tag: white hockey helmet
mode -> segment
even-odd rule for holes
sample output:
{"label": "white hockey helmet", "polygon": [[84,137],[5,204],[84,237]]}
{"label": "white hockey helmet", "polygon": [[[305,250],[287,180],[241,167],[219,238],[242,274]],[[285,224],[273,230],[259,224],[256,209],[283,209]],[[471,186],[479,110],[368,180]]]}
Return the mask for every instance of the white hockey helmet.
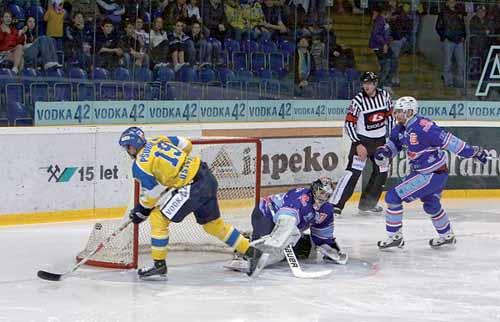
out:
{"label": "white hockey helmet", "polygon": [[415,115],[418,111],[418,105],[417,100],[413,97],[409,96],[405,96],[396,100],[395,104],[394,105],[394,110],[401,110],[405,113],[410,110],[413,111],[413,115]]}

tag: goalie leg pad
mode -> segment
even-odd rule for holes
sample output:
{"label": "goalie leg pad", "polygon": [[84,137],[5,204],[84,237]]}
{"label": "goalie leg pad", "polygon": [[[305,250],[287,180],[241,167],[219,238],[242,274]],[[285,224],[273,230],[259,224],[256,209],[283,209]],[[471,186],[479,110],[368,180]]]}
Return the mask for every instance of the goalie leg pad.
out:
{"label": "goalie leg pad", "polygon": [[307,259],[310,257],[313,246],[311,239],[309,234],[303,234],[297,242],[293,248],[297,258],[300,259]]}
{"label": "goalie leg pad", "polygon": [[277,221],[275,226],[269,237],[270,238],[265,238],[264,243],[261,243],[260,246],[262,251],[271,253],[276,252],[281,253],[283,249],[289,245],[295,245],[300,238],[301,234],[299,230],[296,225],[296,218],[291,216],[280,216]]}

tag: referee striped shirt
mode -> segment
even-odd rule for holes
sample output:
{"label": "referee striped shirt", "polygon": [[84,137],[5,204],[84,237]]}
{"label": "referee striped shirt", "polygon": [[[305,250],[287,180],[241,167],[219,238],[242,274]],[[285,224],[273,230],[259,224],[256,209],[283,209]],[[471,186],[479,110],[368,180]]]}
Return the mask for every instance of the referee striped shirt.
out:
{"label": "referee striped shirt", "polygon": [[382,89],[376,89],[376,95],[370,97],[363,91],[357,94],[352,100],[347,113],[345,121],[345,130],[353,143],[357,143],[361,141],[360,136],[371,138],[378,138],[386,136],[394,124],[392,99],[389,93]]}

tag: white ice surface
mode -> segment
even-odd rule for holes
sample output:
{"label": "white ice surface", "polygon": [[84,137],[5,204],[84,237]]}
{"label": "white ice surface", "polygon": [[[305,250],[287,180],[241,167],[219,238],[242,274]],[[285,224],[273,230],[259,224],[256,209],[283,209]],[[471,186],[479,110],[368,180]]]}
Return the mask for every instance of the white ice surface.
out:
{"label": "white ice surface", "polygon": [[[348,251],[351,259],[346,266],[310,263],[303,263],[303,270],[321,270],[327,267],[334,270],[330,276],[315,280],[303,280],[292,277],[286,266],[266,269],[258,279],[251,280],[244,275],[222,269],[223,262],[231,256],[226,254],[170,253],[169,258],[169,280],[165,282],[141,282],[136,279],[134,271],[120,271],[84,267],[68,279],[58,282],[43,281],[36,277],[37,270],[44,269],[56,272],[63,272],[74,263],[74,255],[85,245],[92,223],[88,222],[40,225],[0,228],[0,321],[38,321],[63,322],[118,321],[122,322],[143,321],[229,321],[233,322],[254,321],[412,321],[462,321],[473,322],[500,321],[500,201],[492,200],[460,201],[450,200],[444,203],[459,241],[454,249],[433,250],[428,247],[428,239],[435,236],[431,221],[420,209],[420,204],[414,203],[408,207],[404,219],[405,249],[385,252],[380,252],[375,245],[376,241],[384,237],[384,217],[362,217],[354,214],[354,205],[349,205],[343,218],[337,220],[335,228],[339,243]],[[141,262],[149,263],[145,256]]]}

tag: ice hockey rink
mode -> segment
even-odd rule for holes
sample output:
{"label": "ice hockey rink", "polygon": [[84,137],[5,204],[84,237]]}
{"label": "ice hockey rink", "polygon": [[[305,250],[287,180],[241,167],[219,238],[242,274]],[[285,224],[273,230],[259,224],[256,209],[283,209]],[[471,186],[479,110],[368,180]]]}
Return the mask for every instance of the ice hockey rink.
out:
{"label": "ice hockey rink", "polygon": [[[342,218],[336,220],[336,234],[340,244],[351,255],[347,266],[342,266],[311,261],[302,264],[304,270],[312,271],[330,268],[334,271],[326,277],[313,280],[299,279],[292,276],[286,264],[264,270],[258,278],[252,280],[245,275],[223,269],[222,264],[232,255],[223,254],[188,252],[172,252],[169,256],[169,273],[167,282],[150,282],[138,281],[133,270],[124,271],[84,267],[60,282],[51,282],[38,279],[35,274],[39,268],[61,273],[74,264],[74,256],[86,243],[92,222],[82,222],[8,227],[0,228],[0,251],[2,258],[0,281],[0,321],[48,321],[52,322],[133,321],[336,321],[500,321],[500,201],[493,199],[463,201],[454,199],[444,202],[457,236],[457,246],[451,249],[431,250],[427,240],[435,235],[429,218],[421,210],[418,202],[408,206],[404,219],[405,249],[381,252],[375,246],[376,241],[384,237],[384,216],[370,217],[355,215],[353,203],[348,206]],[[147,256],[142,256],[142,264],[147,263]]]}

